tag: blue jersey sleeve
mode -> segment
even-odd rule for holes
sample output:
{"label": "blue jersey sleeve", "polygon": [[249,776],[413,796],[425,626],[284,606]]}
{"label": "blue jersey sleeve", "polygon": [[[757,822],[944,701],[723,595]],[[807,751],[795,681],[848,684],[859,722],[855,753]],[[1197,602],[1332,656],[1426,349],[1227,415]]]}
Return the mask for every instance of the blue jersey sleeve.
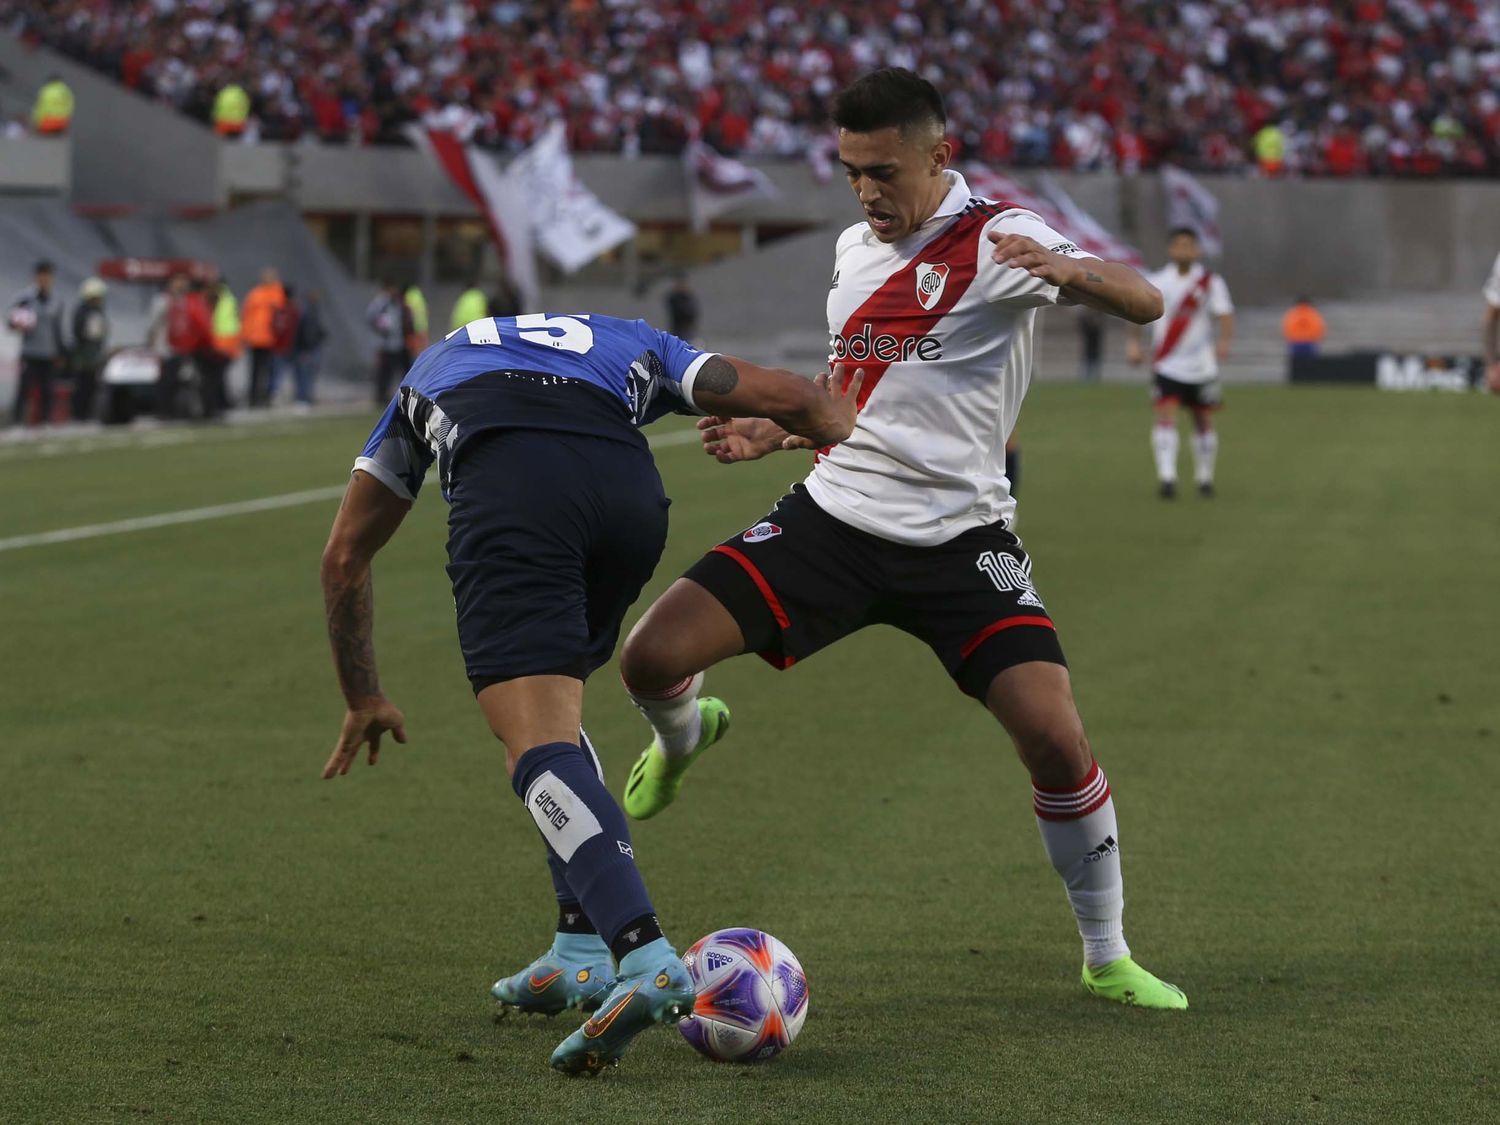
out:
{"label": "blue jersey sleeve", "polygon": [[376,425],[360,456],[356,459],[354,468],[369,473],[397,495],[409,500],[415,500],[434,455],[430,447],[417,433],[411,421],[401,408],[402,400],[399,394],[390,403]]}
{"label": "blue jersey sleeve", "polygon": [[692,395],[693,382],[704,364],[719,353],[700,351],[684,340],[664,331],[654,330],[656,341],[653,349],[661,359],[664,370],[663,390],[676,395],[693,413],[702,414],[706,412],[697,404]]}

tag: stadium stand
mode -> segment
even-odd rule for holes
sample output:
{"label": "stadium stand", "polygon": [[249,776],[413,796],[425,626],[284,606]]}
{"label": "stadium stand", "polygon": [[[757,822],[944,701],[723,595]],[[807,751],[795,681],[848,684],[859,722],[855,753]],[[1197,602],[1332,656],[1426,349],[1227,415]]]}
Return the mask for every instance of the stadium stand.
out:
{"label": "stadium stand", "polygon": [[1134,170],[1168,161],[1197,170],[1264,170],[1326,175],[1496,174],[1500,164],[1500,7],[1471,0],[1338,0],[1334,3],[1114,0],[1047,5],[1011,0],[846,0],[800,8],[770,0],[663,0],[659,2],[378,0],[371,3],[210,0],[182,3],[0,0],[0,23],[208,123],[219,89],[239,82],[252,97],[249,137],[398,145],[403,125],[432,114],[451,122],[492,148],[518,150],[551,116],[566,116],[574,150],[673,153],[694,128],[725,152],[800,158],[824,132],[828,98],[855,73],[886,63],[915,67],[947,90],[954,137],[968,157],[1021,166]]}

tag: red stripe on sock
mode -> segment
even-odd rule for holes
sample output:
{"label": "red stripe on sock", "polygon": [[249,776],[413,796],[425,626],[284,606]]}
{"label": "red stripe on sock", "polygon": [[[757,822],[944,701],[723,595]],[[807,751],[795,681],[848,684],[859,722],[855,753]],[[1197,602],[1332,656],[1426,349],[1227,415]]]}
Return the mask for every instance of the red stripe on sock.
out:
{"label": "red stripe on sock", "polygon": [[656,692],[639,690],[631,687],[622,677],[622,682],[630,694],[637,698],[653,701],[667,701],[676,698],[685,692],[691,687],[694,677],[690,676],[673,686]]}
{"label": "red stripe on sock", "polygon": [[1048,788],[1033,783],[1034,797],[1034,813],[1041,819],[1057,821],[1079,819],[1101,808],[1112,797],[1108,782],[1097,762],[1093,762],[1087,775],[1076,785],[1064,788]]}

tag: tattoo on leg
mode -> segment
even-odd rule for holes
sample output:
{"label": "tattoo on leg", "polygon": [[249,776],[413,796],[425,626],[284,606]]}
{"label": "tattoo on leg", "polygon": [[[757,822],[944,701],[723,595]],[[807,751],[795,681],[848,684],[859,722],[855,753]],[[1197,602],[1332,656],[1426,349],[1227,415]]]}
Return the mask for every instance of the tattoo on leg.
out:
{"label": "tattoo on leg", "polygon": [[720,356],[714,356],[704,363],[693,383],[694,390],[723,395],[731,393],[738,384],[738,374],[733,365]]}

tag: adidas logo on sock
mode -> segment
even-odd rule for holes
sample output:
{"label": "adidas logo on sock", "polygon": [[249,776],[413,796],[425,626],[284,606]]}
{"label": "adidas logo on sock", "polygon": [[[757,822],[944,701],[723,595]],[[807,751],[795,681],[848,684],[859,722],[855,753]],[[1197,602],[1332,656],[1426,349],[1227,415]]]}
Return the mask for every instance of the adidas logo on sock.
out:
{"label": "adidas logo on sock", "polygon": [[1113,836],[1106,836],[1105,841],[1093,849],[1084,856],[1084,863],[1090,863],[1095,862],[1115,853],[1119,849]]}

